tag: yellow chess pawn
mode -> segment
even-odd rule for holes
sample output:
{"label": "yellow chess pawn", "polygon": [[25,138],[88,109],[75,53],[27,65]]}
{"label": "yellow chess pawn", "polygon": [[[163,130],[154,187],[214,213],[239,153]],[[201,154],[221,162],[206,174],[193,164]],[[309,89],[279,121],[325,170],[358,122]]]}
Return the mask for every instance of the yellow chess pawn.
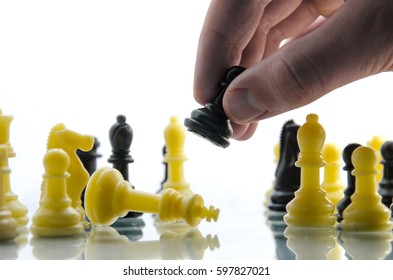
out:
{"label": "yellow chess pawn", "polygon": [[324,170],[324,179],[321,185],[321,189],[325,191],[328,199],[336,206],[339,201],[343,198],[344,194],[343,190],[345,186],[340,176],[340,172],[341,172],[340,168],[341,152],[337,144],[329,143],[325,144],[322,150],[322,156],[326,163]]}
{"label": "yellow chess pawn", "polygon": [[172,189],[167,189],[161,194],[153,194],[133,189],[129,182],[125,181],[119,170],[107,167],[101,167],[91,177],[88,183],[85,194],[85,206],[87,215],[91,223],[97,225],[111,225],[117,219],[124,216],[128,211],[143,212],[158,214],[161,222],[174,222],[179,220],[183,220],[191,226],[196,226],[200,223],[201,219],[206,219],[209,223],[212,219],[217,222],[219,211],[212,206],[205,208],[203,199],[200,195],[196,194],[187,197]]}
{"label": "yellow chess pawn", "polygon": [[306,119],[306,123],[299,128],[297,136],[300,152],[299,158],[295,165],[301,168],[301,177],[299,190],[295,192],[295,198],[286,205],[287,214],[284,217],[285,222],[290,226],[310,227],[333,226],[337,217],[333,216],[334,206],[332,202],[326,198],[326,192],[321,189],[320,182],[319,168],[323,167],[325,163],[321,156],[321,152],[325,139],[325,130],[318,122],[318,116],[315,114],[309,114]]}
{"label": "yellow chess pawn", "polygon": [[376,152],[373,148],[366,146],[360,146],[352,153],[352,160],[354,168],[352,173],[356,178],[355,192],[351,197],[352,202],[343,212],[343,220],[341,223],[341,228],[345,231],[359,231],[363,232],[376,231],[388,231],[392,229],[392,223],[390,220],[390,209],[385,206],[381,201],[381,196],[377,193],[378,185],[376,180],[378,156]]}
{"label": "yellow chess pawn", "polygon": [[0,240],[9,240],[15,238],[18,234],[16,229],[17,227],[17,223],[13,217],[11,211],[7,209],[6,205],[4,187],[4,182],[3,178],[9,174],[10,170],[7,165],[8,157],[7,152],[8,154],[8,147],[5,145],[0,145]]}
{"label": "yellow chess pawn", "polygon": [[371,140],[366,143],[369,147],[373,148],[377,153],[378,159],[377,169],[379,172],[376,176],[376,180],[378,184],[381,180],[383,175],[383,164],[381,163],[382,159],[382,156],[380,151],[382,146],[386,141],[387,140],[383,137],[378,135],[375,135]]}
{"label": "yellow chess pawn", "polygon": [[49,149],[45,155],[43,161],[45,172],[43,176],[42,191],[40,202],[40,206],[35,213],[32,219],[31,233],[36,236],[46,237],[55,236],[70,236],[83,231],[83,227],[80,222],[80,216],[77,210],[72,207],[72,202],[67,194],[66,187],[66,181],[69,175],[66,171],[69,165],[69,156],[61,149]]}
{"label": "yellow chess pawn", "polygon": [[165,144],[166,148],[166,153],[163,161],[167,163],[167,168],[168,176],[166,181],[163,185],[163,192],[167,189],[173,189],[177,191],[186,196],[195,194],[191,190],[189,186],[184,177],[184,172],[183,163],[188,159],[184,153],[184,147],[186,132],[185,127],[178,121],[177,117],[173,116],[170,118],[170,122],[164,131]]}
{"label": "yellow chess pawn", "polygon": [[[19,226],[26,226],[29,220],[27,215],[28,211],[27,207],[18,200],[18,196],[12,191],[10,181],[10,174],[6,173],[3,178],[6,206],[11,212],[13,217],[15,219]],[[6,163],[7,168],[8,166],[8,158],[16,157],[16,155],[9,141],[9,133],[10,125],[14,117],[7,115],[3,115],[0,109],[0,144],[7,146],[8,152],[8,157]]]}

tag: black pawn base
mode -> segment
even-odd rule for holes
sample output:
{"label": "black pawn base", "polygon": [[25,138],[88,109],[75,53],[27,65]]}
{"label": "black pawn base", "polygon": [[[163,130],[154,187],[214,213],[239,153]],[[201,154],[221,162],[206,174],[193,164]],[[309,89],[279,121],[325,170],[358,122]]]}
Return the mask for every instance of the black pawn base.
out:
{"label": "black pawn base", "polygon": [[232,135],[233,131],[229,121],[225,114],[214,104],[209,103],[203,108],[197,109],[191,112],[191,118],[185,118],[184,124],[188,130],[206,139],[216,145],[220,147],[227,148],[230,144],[229,139]]}

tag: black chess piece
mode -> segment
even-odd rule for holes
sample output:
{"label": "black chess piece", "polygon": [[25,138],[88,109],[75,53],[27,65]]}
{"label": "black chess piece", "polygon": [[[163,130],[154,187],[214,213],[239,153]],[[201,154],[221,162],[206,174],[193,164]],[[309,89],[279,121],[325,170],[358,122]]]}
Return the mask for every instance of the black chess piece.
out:
{"label": "black chess piece", "polygon": [[343,219],[342,214],[343,212],[348,206],[351,202],[351,198],[350,198],[355,191],[355,186],[356,178],[351,173],[354,168],[351,157],[353,152],[357,148],[362,145],[355,143],[351,143],[345,147],[342,153],[342,157],[345,164],[343,168],[343,170],[347,172],[347,186],[344,191],[344,196],[338,203],[336,207],[337,211],[337,222],[341,222]]}
{"label": "black chess piece", "polygon": [[298,159],[299,153],[300,151],[297,139],[297,133],[300,126],[296,124],[293,120],[289,120],[282,127],[280,138],[280,153],[279,160],[275,174],[275,179],[273,191],[270,198],[270,203],[268,204],[268,208],[273,211],[286,212],[286,206],[295,196],[295,191],[299,190],[300,182],[301,169],[295,166],[295,163]]}
{"label": "black chess piece", "polygon": [[[97,168],[97,158],[101,157],[102,155],[98,153],[97,154],[98,147],[99,149],[100,144],[97,138],[95,136],[94,138],[94,143],[93,148],[89,151],[86,152],[78,149],[76,152],[84,167],[91,176],[96,170]],[[82,192],[81,198],[82,202],[82,207],[84,207],[84,200],[85,188]]]}
{"label": "black chess piece", "polygon": [[[163,186],[166,181],[167,181],[168,177],[168,166],[167,162],[163,161],[164,169],[164,177],[160,184],[160,189],[156,192],[159,193],[163,190]],[[165,144],[162,150],[162,154],[164,158],[166,154],[166,147]]]}
{"label": "black chess piece", "polygon": [[390,208],[393,198],[393,141],[387,141],[382,145],[380,150],[382,158],[383,170],[383,175],[381,180],[379,183],[379,187],[378,192],[382,197],[382,203]]}
{"label": "black chess piece", "polygon": [[[129,181],[128,165],[134,161],[130,154],[130,148],[133,138],[133,131],[130,125],[126,121],[126,117],[123,115],[118,115],[116,123],[111,126],[109,133],[109,138],[112,149],[112,153],[108,160],[109,163],[112,163],[113,167],[118,170],[126,181]],[[142,215],[142,213],[136,212],[130,212],[124,217],[131,218],[137,217]],[[135,187],[132,185],[133,189]]]}
{"label": "black chess piece", "polygon": [[225,113],[222,105],[224,94],[227,88],[232,81],[246,69],[240,66],[233,66],[226,71],[225,79],[220,85],[219,93],[213,101],[206,104],[205,107],[194,110],[191,114],[191,117],[185,119],[184,124],[189,130],[217,145],[224,148],[228,147],[230,144],[229,139],[232,135],[233,131],[229,120]]}

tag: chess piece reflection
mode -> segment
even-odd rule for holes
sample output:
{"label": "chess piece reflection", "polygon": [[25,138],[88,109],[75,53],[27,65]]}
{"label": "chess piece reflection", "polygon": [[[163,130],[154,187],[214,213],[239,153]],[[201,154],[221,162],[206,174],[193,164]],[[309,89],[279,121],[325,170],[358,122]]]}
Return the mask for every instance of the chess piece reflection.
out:
{"label": "chess piece reflection", "polygon": [[168,223],[182,220],[191,226],[196,226],[204,219],[209,222],[212,220],[217,221],[220,211],[212,206],[206,208],[202,197],[196,194],[191,196],[186,197],[172,189],[165,190],[162,195],[150,193],[132,189],[129,182],[125,181],[121,174],[118,170],[107,167],[102,167],[95,172],[90,179],[86,189],[85,204],[87,214],[92,224],[99,225],[110,225],[120,217],[124,216],[128,211],[145,212],[159,215],[160,220]]}
{"label": "chess piece reflection", "polygon": [[339,233],[339,238],[341,246],[345,249],[346,253],[354,260],[383,260],[392,250],[391,243],[393,239],[393,235],[390,231],[376,232],[361,232],[363,233],[347,232],[344,231]]}
{"label": "chess piece reflection", "polygon": [[288,248],[287,243],[287,238],[284,234],[284,232],[287,227],[287,226],[283,219],[285,212],[270,212],[267,218],[268,218],[267,223],[272,231],[273,233],[274,238],[276,247],[276,254],[278,259],[281,260],[295,260],[295,255],[293,251]]}
{"label": "chess piece reflection", "polygon": [[307,227],[302,228],[300,227],[287,227],[284,232],[284,235],[288,238],[287,245],[289,249],[293,251],[296,255],[296,260],[325,260],[330,252],[336,245],[335,241],[336,233],[334,227],[313,227],[315,228]]}
{"label": "chess piece reflection", "polygon": [[189,229],[186,233],[166,232],[161,234],[159,240],[143,241],[130,241],[125,236],[121,235],[112,227],[102,227],[98,226],[93,228],[87,240],[85,253],[86,259],[103,259],[122,260],[126,259],[131,260],[155,260],[159,259],[168,260],[184,259],[197,260],[203,259],[205,252],[208,248],[212,251],[219,247],[218,237],[209,235],[203,237],[199,230],[195,228]]}
{"label": "chess piece reflection", "polygon": [[[6,205],[6,208],[10,211],[18,226],[26,226],[29,220],[27,214],[28,214],[28,210],[26,206],[18,200],[18,196],[13,192],[11,188],[10,177],[10,172],[6,172],[2,175],[3,179],[4,197]],[[12,158],[16,156],[16,155],[9,141],[10,125],[14,117],[7,115],[3,115],[0,109],[0,145],[6,145],[7,149],[7,157],[4,163],[4,167],[8,168],[8,158]]]}
{"label": "chess piece reflection", "polygon": [[86,234],[82,233],[80,234],[68,237],[34,237],[30,240],[30,244],[32,248],[32,253],[35,258],[39,260],[74,260],[83,259],[83,255],[85,250]]}

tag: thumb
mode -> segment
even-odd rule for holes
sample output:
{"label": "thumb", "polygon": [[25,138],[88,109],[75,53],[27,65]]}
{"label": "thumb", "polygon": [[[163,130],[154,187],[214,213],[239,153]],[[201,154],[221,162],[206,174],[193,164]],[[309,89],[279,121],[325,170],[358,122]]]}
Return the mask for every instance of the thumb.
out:
{"label": "thumb", "polygon": [[393,5],[389,4],[390,1],[374,1],[360,0],[358,1],[349,1],[320,27],[312,32],[289,43],[270,56],[245,71],[230,84],[224,97],[223,104],[225,112],[231,120],[238,123],[248,123],[274,116],[305,105],[321,97],[325,94],[339,87],[364,77],[384,71],[392,70],[393,60],[393,51],[391,47],[393,43],[393,37],[391,33],[393,26]]}

